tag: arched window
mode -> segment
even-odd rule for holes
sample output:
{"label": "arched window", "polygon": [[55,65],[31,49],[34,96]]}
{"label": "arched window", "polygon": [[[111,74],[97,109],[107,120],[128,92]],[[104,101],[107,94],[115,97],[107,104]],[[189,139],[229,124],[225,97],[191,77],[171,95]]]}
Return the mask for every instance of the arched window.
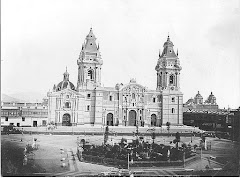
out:
{"label": "arched window", "polygon": [[69,102],[66,102],[65,104],[65,108],[70,108],[71,106]]}
{"label": "arched window", "polygon": [[159,83],[162,87],[162,75],[159,75]]}
{"label": "arched window", "polygon": [[151,117],[151,126],[156,126],[156,114],[152,114]]}
{"label": "arched window", "polygon": [[112,113],[108,113],[107,116],[107,125],[109,126],[113,126],[114,125],[113,120],[113,114]]}
{"label": "arched window", "polygon": [[136,94],[132,93],[132,99],[135,99],[135,95]]}
{"label": "arched window", "polygon": [[173,107],[172,109],[172,113],[176,112],[175,111]]}
{"label": "arched window", "polygon": [[94,71],[90,70],[88,72],[88,78],[91,80],[93,80],[93,72]]}
{"label": "arched window", "polygon": [[175,83],[174,82],[174,75],[170,75],[169,82],[171,84]]}
{"label": "arched window", "polygon": [[156,99],[154,96],[153,101],[154,104],[156,100]]}

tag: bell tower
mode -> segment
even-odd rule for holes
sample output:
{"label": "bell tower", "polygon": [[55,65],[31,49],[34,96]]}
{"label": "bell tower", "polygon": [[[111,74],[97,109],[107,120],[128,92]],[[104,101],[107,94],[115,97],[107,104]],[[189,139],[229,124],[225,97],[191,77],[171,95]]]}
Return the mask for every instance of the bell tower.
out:
{"label": "bell tower", "polygon": [[163,48],[164,48],[162,54],[159,51],[159,57],[157,65],[155,68],[155,69],[157,72],[157,90],[164,90],[168,89],[175,90],[180,90],[180,81],[179,83],[180,77],[180,72],[182,68],[181,69],[180,62],[178,56],[178,50],[176,54],[173,48],[174,44],[170,41],[170,37],[168,35],[167,41],[164,43]]}
{"label": "bell tower", "polygon": [[89,33],[86,37],[81,50],[79,57],[77,61],[78,67],[78,76],[77,89],[92,88],[96,87],[101,86],[101,67],[103,63],[101,59],[101,56],[99,50],[99,45],[96,44],[96,38],[91,28]]}
{"label": "bell tower", "polygon": [[163,50],[162,55],[159,51],[159,58],[156,66],[155,69],[157,72],[157,86],[156,90],[161,93],[162,97],[162,117],[163,123],[161,124],[165,125],[167,121],[168,122],[169,122],[173,125],[182,125],[183,123],[183,109],[182,111],[183,105],[183,95],[180,90],[180,72],[182,68],[181,69],[180,62],[178,56],[178,50],[176,54],[172,46],[174,46],[170,39],[169,35],[166,41],[163,46]]}

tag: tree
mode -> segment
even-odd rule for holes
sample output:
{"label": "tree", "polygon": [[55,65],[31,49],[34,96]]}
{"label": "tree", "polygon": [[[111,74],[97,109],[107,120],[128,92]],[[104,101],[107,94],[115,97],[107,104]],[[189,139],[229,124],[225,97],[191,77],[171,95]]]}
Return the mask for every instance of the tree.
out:
{"label": "tree", "polygon": [[156,135],[154,131],[152,133],[153,144],[154,142],[154,141],[156,137]]}
{"label": "tree", "polygon": [[166,124],[168,132],[168,138],[169,136],[170,127],[171,123],[169,122],[168,122]]}
{"label": "tree", "polygon": [[106,144],[108,140],[109,130],[108,126],[106,126],[104,136],[104,146]]}
{"label": "tree", "polygon": [[175,140],[174,138],[173,143],[176,143],[176,148],[178,148],[178,144],[180,141],[180,133],[178,131],[175,136]]}

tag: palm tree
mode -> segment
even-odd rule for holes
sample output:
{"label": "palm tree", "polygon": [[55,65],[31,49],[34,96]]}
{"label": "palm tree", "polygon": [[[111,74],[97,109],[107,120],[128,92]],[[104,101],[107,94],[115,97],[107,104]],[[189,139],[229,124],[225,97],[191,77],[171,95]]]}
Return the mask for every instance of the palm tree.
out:
{"label": "palm tree", "polygon": [[108,126],[107,125],[105,130],[104,137],[104,146],[106,144],[108,140],[109,130]]}
{"label": "palm tree", "polygon": [[168,132],[168,138],[169,136],[170,127],[171,123],[169,122],[168,122],[166,124]]}
{"label": "palm tree", "polygon": [[180,141],[180,133],[178,131],[175,136],[175,140],[174,138],[173,143],[176,143],[176,147],[178,150],[178,144]]}

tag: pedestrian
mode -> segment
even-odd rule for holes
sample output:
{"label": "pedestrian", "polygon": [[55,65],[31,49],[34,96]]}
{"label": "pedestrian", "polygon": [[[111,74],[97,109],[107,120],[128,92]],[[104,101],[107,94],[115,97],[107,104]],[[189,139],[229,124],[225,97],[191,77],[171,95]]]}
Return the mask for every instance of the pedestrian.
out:
{"label": "pedestrian", "polygon": [[23,164],[24,166],[27,165],[27,155],[24,155]]}

